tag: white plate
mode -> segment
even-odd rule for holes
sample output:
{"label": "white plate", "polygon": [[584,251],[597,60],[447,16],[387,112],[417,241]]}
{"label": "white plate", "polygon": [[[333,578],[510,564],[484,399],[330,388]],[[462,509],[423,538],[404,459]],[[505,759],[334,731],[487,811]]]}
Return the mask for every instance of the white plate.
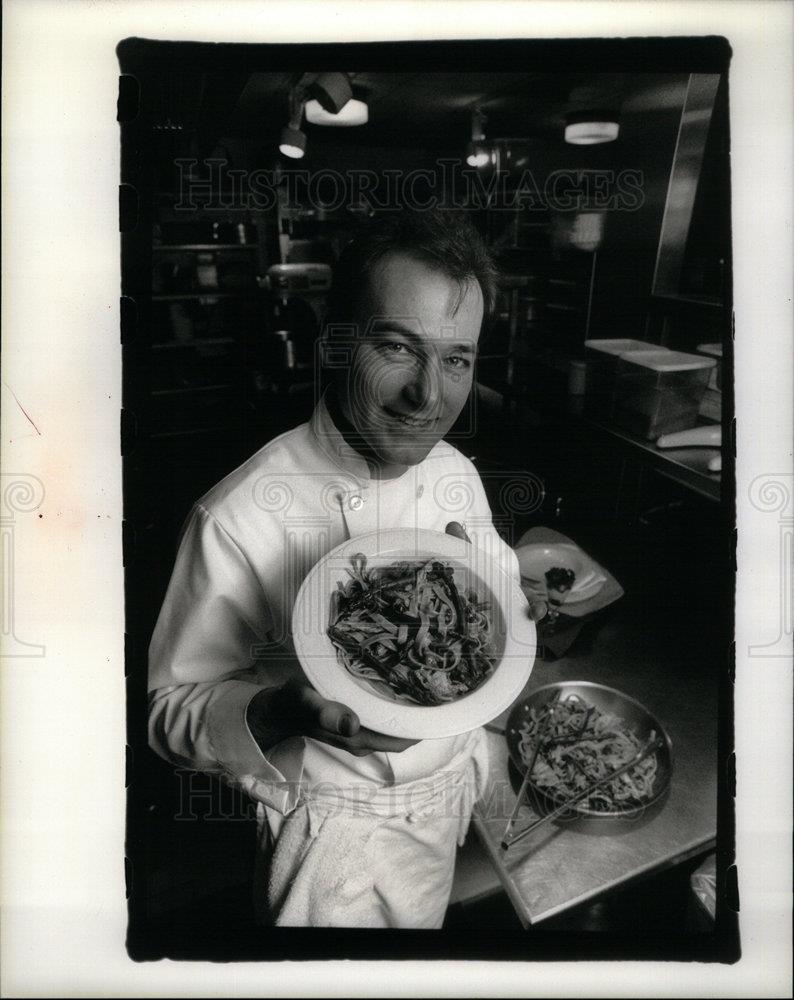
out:
{"label": "white plate", "polygon": [[[535,658],[536,634],[522,590],[483,549],[447,534],[424,530],[400,529],[370,533],[348,540],[331,551],[314,566],[299,589],[293,612],[292,631],[296,652],[307,677],[321,695],[349,706],[358,716],[363,726],[391,736],[419,739],[443,738],[465,733],[495,718],[513,702],[528,681]],[[339,581],[347,582],[351,556],[363,552],[369,566],[385,566],[399,560],[422,560],[436,558],[453,567],[457,586],[477,592],[479,599],[490,602],[493,634],[492,649],[498,660],[493,673],[479,688],[453,702],[435,706],[414,705],[377,691],[373,685],[350,674],[337,658],[336,649],[327,634],[330,611],[330,598]]]}
{"label": "white plate", "polygon": [[545,573],[556,566],[574,571],[575,577],[573,586],[567,594],[564,603],[569,604],[588,600],[597,595],[603,587],[607,578],[596,563],[575,545],[560,543],[530,543],[516,548],[523,583],[531,587],[534,582],[540,582],[542,586],[546,586]]}

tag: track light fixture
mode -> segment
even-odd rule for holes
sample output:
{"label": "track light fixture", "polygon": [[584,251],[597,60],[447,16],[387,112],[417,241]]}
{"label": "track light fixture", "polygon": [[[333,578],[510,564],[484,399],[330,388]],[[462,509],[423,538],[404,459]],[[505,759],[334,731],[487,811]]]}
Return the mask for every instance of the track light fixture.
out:
{"label": "track light fixture", "polygon": [[483,167],[489,162],[490,156],[483,144],[485,139],[484,126],[487,120],[480,108],[476,108],[472,111],[471,122],[471,140],[467,146],[467,154],[466,161],[469,166],[476,167]]}
{"label": "track light fixture", "polygon": [[306,147],[306,135],[300,128],[304,107],[303,96],[295,87],[289,94],[290,115],[288,124],[281,130],[279,146],[280,153],[290,158],[297,159],[304,157]]}
{"label": "track light fixture", "polygon": [[339,114],[345,106],[353,97],[353,91],[347,74],[340,72],[326,72],[318,75],[308,88],[308,97],[316,100],[324,111],[332,115]]}

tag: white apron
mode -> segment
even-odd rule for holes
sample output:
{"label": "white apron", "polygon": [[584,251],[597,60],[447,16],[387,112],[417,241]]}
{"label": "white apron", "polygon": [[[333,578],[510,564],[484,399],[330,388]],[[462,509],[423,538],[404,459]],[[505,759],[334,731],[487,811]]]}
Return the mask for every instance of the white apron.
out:
{"label": "white apron", "polygon": [[443,922],[452,885],[457,846],[464,841],[474,803],[483,793],[487,776],[488,758],[484,730],[474,730],[464,747],[445,768],[426,778],[390,786],[367,783],[343,786],[321,783],[302,794],[300,804],[280,822],[276,839],[267,823],[262,825],[260,854],[255,887],[260,922],[282,926],[438,928]]}

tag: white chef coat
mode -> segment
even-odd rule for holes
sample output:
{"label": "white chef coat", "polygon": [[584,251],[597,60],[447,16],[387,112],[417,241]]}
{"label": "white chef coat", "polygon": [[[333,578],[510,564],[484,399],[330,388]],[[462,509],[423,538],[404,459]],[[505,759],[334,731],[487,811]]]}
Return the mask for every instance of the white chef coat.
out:
{"label": "white chef coat", "polygon": [[452,519],[463,523],[473,543],[487,550],[516,581],[520,578],[516,556],[496,533],[480,478],[472,463],[448,443],[439,441],[424,460],[393,480],[372,479],[366,461],[343,440],[321,399],[310,421],[271,441],[202,497],[194,506],[183,528],[174,570],[149,649],[150,745],[176,766],[223,774],[230,783],[245,790],[258,804],[259,821],[268,816],[271,842],[287,816],[318,786],[400,788],[442,772],[468,754],[479,753],[476,734],[420,742],[401,753],[377,752],[361,758],[311,738],[289,738],[263,754],[246,725],[246,706],[261,687],[303,675],[291,648],[290,619],[295,597],[306,574],[325,553],[343,541],[374,530],[411,527],[443,531]]}

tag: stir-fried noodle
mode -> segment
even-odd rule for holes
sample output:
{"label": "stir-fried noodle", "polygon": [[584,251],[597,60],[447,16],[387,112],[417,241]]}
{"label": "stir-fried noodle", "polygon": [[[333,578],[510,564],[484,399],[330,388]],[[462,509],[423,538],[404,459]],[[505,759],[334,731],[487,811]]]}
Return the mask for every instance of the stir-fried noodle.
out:
{"label": "stir-fried noodle", "polygon": [[452,567],[434,559],[426,562],[396,562],[386,567],[367,569],[365,556],[358,554],[352,557],[351,579],[332,593],[329,633],[341,661],[354,676],[370,681],[385,683],[401,699],[427,706],[450,702],[478,688],[493,671],[495,659],[489,651],[491,624],[487,605],[479,602],[476,593],[458,591]]}
{"label": "stir-fried noodle", "polygon": [[[531,764],[539,740],[540,749],[535,760],[531,777],[532,784],[556,798],[563,799],[574,795],[631,760],[644,745],[623,719],[600,711],[573,693],[564,699],[539,708],[531,708],[527,720],[519,728],[518,751],[527,766]],[[656,754],[652,754],[628,771],[595,791],[579,804],[595,811],[612,811],[631,808],[647,803],[652,797],[657,769]]]}

